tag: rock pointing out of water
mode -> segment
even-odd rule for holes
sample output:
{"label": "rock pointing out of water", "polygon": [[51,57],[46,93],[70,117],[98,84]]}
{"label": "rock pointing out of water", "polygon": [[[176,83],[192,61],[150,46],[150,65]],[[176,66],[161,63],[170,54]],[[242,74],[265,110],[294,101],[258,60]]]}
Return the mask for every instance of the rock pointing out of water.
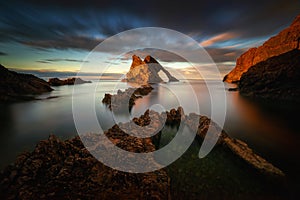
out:
{"label": "rock pointing out of water", "polygon": [[48,82],[51,86],[55,86],[70,85],[74,85],[87,83],[91,83],[91,81],[87,81],[83,80],[80,78],[76,78],[72,77],[74,78],[70,78],[62,80],[57,78],[50,78],[48,81]]}
{"label": "rock pointing out of water", "polygon": [[159,62],[149,55],[145,57],[144,61],[140,59],[141,58],[133,54],[132,59],[132,63],[129,71],[126,75],[126,77],[125,81],[132,82],[140,84],[157,83],[163,82],[163,79],[159,76],[159,72],[161,71],[165,74],[169,81],[179,81],[169,73],[166,69],[162,67]]}
{"label": "rock pointing out of water", "polygon": [[247,51],[238,58],[236,63],[236,67],[228,74],[224,77],[224,81],[229,82],[235,82],[239,81],[243,73],[247,72],[250,67],[258,63],[266,60],[271,57],[280,55],[295,49],[300,49],[299,43],[300,41],[300,15],[298,15],[292,24],[287,28],[282,31],[276,36],[272,37],[261,46],[257,48],[252,48]]}

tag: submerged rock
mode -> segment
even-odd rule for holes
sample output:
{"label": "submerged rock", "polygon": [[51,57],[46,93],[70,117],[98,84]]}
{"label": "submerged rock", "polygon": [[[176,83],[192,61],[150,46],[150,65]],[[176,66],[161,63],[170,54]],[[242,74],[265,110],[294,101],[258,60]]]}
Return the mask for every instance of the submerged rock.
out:
{"label": "submerged rock", "polygon": [[[232,153],[244,161],[249,165],[255,169],[260,173],[265,175],[281,179],[286,176],[282,171],[260,156],[256,153],[244,142],[240,140],[231,137],[215,123],[205,116],[201,116],[193,113],[186,117],[185,123],[193,130],[197,130],[197,137],[201,143],[207,136],[209,140],[218,137],[217,144],[230,149]],[[197,119],[199,119],[199,124],[195,123]],[[210,131],[208,136],[207,134],[209,129]]]}
{"label": "submerged rock", "polygon": [[80,78],[76,78],[72,77],[74,78],[70,78],[62,80],[57,78],[50,78],[48,81],[48,83],[52,86],[56,86],[69,85],[82,84],[87,83],[91,83],[91,81],[87,81],[83,80]]}
{"label": "submerged rock", "polygon": [[18,73],[13,71],[8,70],[8,69],[1,65],[0,66],[0,102],[15,102],[27,100],[33,100],[35,99],[34,95],[40,94],[45,92],[49,92],[53,90],[47,82],[33,75],[29,74]]}

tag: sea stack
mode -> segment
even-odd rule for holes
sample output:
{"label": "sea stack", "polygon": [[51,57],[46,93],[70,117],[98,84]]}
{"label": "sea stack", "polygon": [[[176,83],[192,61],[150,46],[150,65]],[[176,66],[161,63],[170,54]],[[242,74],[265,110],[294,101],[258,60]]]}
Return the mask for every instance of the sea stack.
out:
{"label": "sea stack", "polygon": [[300,39],[300,15],[298,15],[290,26],[282,31],[280,33],[266,41],[262,46],[256,48],[252,48],[247,51],[238,58],[236,62],[236,66],[230,73],[225,76],[223,80],[230,83],[234,83],[240,81],[242,74],[248,71],[249,68],[263,61],[265,61],[269,58],[280,55],[295,49],[300,49],[299,43]]}
{"label": "sea stack", "polygon": [[174,77],[164,68],[162,66],[157,60],[150,56],[150,55],[146,56],[144,60],[141,60],[141,58],[133,54],[132,59],[132,63],[129,71],[126,75],[125,81],[130,82],[131,82],[143,85],[154,83],[158,83],[163,82],[163,79],[159,76],[159,72],[161,71],[166,75],[169,80],[169,82],[174,81],[179,81]]}

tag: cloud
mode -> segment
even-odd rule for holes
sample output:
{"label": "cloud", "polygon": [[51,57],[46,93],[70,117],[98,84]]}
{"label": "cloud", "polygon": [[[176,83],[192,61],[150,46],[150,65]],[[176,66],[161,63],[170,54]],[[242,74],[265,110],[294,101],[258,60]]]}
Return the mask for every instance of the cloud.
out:
{"label": "cloud", "polygon": [[[80,74],[77,74],[77,72],[68,71],[60,72],[62,71],[44,70],[30,70],[18,69],[10,68],[10,70],[16,71],[18,72],[36,75],[36,76],[45,78],[56,77],[74,77],[78,75],[80,76],[87,77],[94,77],[95,79],[99,79],[99,73],[85,73],[81,72]],[[102,73],[101,76],[104,80],[106,78],[110,78],[117,79],[124,75],[120,73]]]}
{"label": "cloud", "polygon": [[70,62],[80,62],[78,63],[89,62],[87,61],[76,59],[61,58],[55,58],[53,59],[48,59],[42,60],[40,61],[47,62],[59,62],[63,61]]}
{"label": "cloud", "polygon": [[[268,38],[288,26],[300,11],[300,0],[279,0],[272,3],[268,0],[260,0],[259,5],[251,0],[240,1],[234,0],[229,2],[223,1],[214,4],[209,1],[202,1],[184,2],[177,0],[172,1],[154,0],[149,3],[142,1],[124,0],[119,2],[106,0],[100,1],[95,0],[86,2],[75,0],[71,3],[63,0],[31,0],[27,1],[0,1],[0,43],[16,43],[42,50],[63,50],[90,51],[104,40],[122,31],[135,28],[146,27],[162,27],[172,29],[191,36],[197,41],[204,46],[215,62],[232,62],[247,48],[259,45],[254,40],[258,38],[263,39]],[[127,53],[122,61],[130,60],[133,53],[143,57],[150,54],[161,61],[170,62],[184,62],[184,59],[179,56],[158,50],[150,50],[145,49]],[[112,45],[106,48],[105,52],[112,54],[122,48],[126,53],[126,49],[131,47],[123,47],[117,39]],[[168,40],[157,35],[146,35],[137,42],[144,42],[151,36],[153,41],[162,44]],[[7,49],[0,47],[0,56],[5,56]],[[44,59],[35,62],[43,63],[59,62]],[[133,35],[125,39],[131,42],[138,38]],[[179,42],[174,43],[179,47],[183,45]],[[78,62],[67,60],[59,60],[69,62]],[[9,53],[14,52],[14,48]]]}
{"label": "cloud", "polygon": [[143,59],[148,55],[150,55],[156,59],[163,62],[186,62],[186,60],[180,56],[170,52],[163,50],[158,49],[146,48],[147,49],[142,49],[129,52],[123,55],[122,59],[125,60],[131,60],[133,55],[137,55]]}
{"label": "cloud", "polygon": [[[212,35],[218,35],[230,31],[238,34],[243,38],[266,36],[278,32],[282,27],[287,26],[300,11],[300,0],[290,0],[287,4],[286,0],[279,0],[270,4],[269,0],[261,0],[259,5],[250,0],[246,0],[242,2],[237,0],[232,0],[231,3],[225,2],[220,2],[216,5],[208,1],[198,1],[182,3],[182,1],[176,0],[172,1],[172,12],[168,12],[170,5],[170,1],[154,0],[146,6],[143,1],[135,2],[128,0],[117,2],[105,0],[101,1],[84,2],[76,0],[71,3],[66,1],[50,0],[41,1],[33,0],[24,2],[10,1],[2,2],[0,8],[1,15],[0,28],[0,41],[5,41],[9,40],[32,44],[37,40],[41,46],[47,47],[44,43],[58,40],[65,41],[70,45],[70,49],[75,47],[68,42],[68,38],[76,36],[84,36],[88,38],[93,38],[99,36],[105,38],[129,29],[148,26],[164,27],[180,31],[186,34],[194,33],[198,33],[199,41]],[[77,50],[79,45],[74,45]],[[83,43],[84,47],[81,49],[87,49]]]}
{"label": "cloud", "polygon": [[39,60],[35,62],[46,64],[50,64],[51,62],[43,60]]}
{"label": "cloud", "polygon": [[202,47],[213,46],[215,43],[220,42],[221,42],[235,38],[239,35],[238,34],[230,32],[225,32],[227,33],[222,33],[212,37],[208,39],[201,42],[200,45],[204,46]]}
{"label": "cloud", "polygon": [[83,36],[70,36],[68,37],[64,37],[51,40],[41,40],[25,41],[21,41],[22,44],[33,47],[37,48],[54,49],[63,49],[61,50],[70,49],[85,50],[89,51],[92,50],[96,46],[103,41],[103,39],[99,39],[91,38]]}
{"label": "cloud", "polygon": [[216,63],[232,61],[234,61],[243,53],[248,49],[239,49],[231,48],[233,49],[225,48],[205,48],[208,53]]}
{"label": "cloud", "polygon": [[0,56],[7,56],[8,54],[4,52],[1,52],[0,50]]}

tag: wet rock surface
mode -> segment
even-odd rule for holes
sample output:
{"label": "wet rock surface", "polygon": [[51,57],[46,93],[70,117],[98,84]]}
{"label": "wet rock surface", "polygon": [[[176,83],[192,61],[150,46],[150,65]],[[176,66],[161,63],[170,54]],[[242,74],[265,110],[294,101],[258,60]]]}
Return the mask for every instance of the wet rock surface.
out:
{"label": "wet rock surface", "polygon": [[102,98],[102,103],[106,104],[110,110],[117,111],[123,111],[128,108],[129,110],[130,111],[135,104],[135,102],[138,98],[142,98],[142,96],[145,96],[149,94],[153,89],[154,88],[148,85],[145,85],[138,88],[129,88],[124,91],[119,90],[118,89],[117,94],[113,95],[109,94],[106,93],[103,99]]}
{"label": "wet rock surface", "polygon": [[18,73],[13,71],[8,70],[8,69],[1,65],[0,66],[0,102],[8,103],[9,102],[16,102],[20,101],[33,100],[36,98],[32,95],[35,95],[40,94],[45,92],[49,92],[53,90],[47,82],[33,75],[29,74]]}
{"label": "wet rock surface", "polygon": [[[179,121],[187,125],[192,131],[196,131],[196,141],[203,141],[204,137],[218,138],[216,148],[230,152],[246,164],[260,173],[272,177],[284,177],[284,174],[277,168],[255,153],[244,142],[229,137],[226,133],[207,117],[192,113],[185,116],[183,109],[180,107],[161,114],[151,110],[147,110],[141,117],[132,119],[132,122],[118,124],[101,134],[88,133],[75,138],[63,141],[52,135],[46,141],[41,141],[31,153],[24,153],[19,156],[15,162],[0,173],[0,199],[7,199],[117,199],[170,199],[170,179],[166,171],[162,169],[153,172],[145,173],[127,173],[118,171],[111,168],[107,167],[92,156],[101,156],[101,161],[113,160],[118,164],[122,164],[129,168],[141,167],[145,168],[150,164],[160,166],[152,155],[140,157],[137,165],[130,155],[125,157],[122,153],[116,155],[111,147],[115,145],[120,148],[129,152],[140,153],[152,152],[158,149],[161,133],[161,127],[166,124],[179,126]],[[105,154],[98,153],[105,149],[107,150]],[[149,132],[154,132],[157,134],[149,136]],[[103,140],[104,135],[108,140]]]}
{"label": "wet rock surface", "polygon": [[300,15],[295,18],[295,19],[291,25],[287,28],[282,31],[278,34],[276,36],[272,37],[261,46],[257,48],[252,48],[247,51],[238,58],[236,63],[236,67],[228,74],[224,77],[224,81],[229,82],[235,82],[239,81],[243,73],[247,72],[249,68],[258,63],[266,60],[274,56],[277,56],[295,49],[300,49],[299,43],[300,39]]}
{"label": "wet rock surface", "polygon": [[[52,135],[48,140],[42,141],[37,145],[33,152],[21,154],[17,159],[14,164],[6,168],[0,175],[1,182],[0,185],[0,198],[3,199],[169,199],[169,178],[164,170],[160,170],[148,173],[138,174],[121,172],[105,166],[91,155],[89,151],[84,147],[79,137],[63,141]],[[117,146],[128,147],[125,149],[137,152],[153,151],[154,147],[150,139],[147,143],[140,140],[133,140],[130,138],[125,138],[122,142],[118,142],[116,135],[121,134],[117,127],[114,127],[106,133]],[[92,141],[97,139],[97,134],[88,134],[86,139]]]}
{"label": "wet rock surface", "polygon": [[300,50],[296,49],[294,50],[268,59],[268,60],[259,63],[250,68],[247,72],[243,74],[239,83],[239,89],[241,94],[248,97],[259,100],[277,102],[296,103],[300,106]]}
{"label": "wet rock surface", "polygon": [[[185,123],[193,130],[196,130],[197,136],[199,142],[203,141],[204,138],[208,137],[208,139],[212,141],[217,138],[217,144],[230,149],[232,153],[244,161],[249,165],[255,169],[260,173],[264,174],[264,175],[278,178],[282,178],[286,175],[282,171],[257,154],[244,142],[240,140],[231,137],[215,123],[205,116],[201,116],[196,114],[191,113],[190,115],[186,117]],[[195,123],[199,120],[199,124]]]}
{"label": "wet rock surface", "polygon": [[164,68],[162,66],[159,62],[149,55],[145,57],[144,61],[139,57],[133,54],[132,59],[132,64],[129,71],[126,75],[126,77],[125,81],[140,84],[158,83],[163,82],[162,78],[158,74],[161,70],[167,77],[169,82],[172,81],[179,81],[174,77]]}
{"label": "wet rock surface", "polygon": [[58,86],[69,85],[82,84],[87,83],[91,83],[91,81],[87,81],[80,79],[82,78],[78,78],[72,77],[74,78],[70,78],[62,80],[58,78],[50,78],[48,81],[48,83],[52,86]]}

